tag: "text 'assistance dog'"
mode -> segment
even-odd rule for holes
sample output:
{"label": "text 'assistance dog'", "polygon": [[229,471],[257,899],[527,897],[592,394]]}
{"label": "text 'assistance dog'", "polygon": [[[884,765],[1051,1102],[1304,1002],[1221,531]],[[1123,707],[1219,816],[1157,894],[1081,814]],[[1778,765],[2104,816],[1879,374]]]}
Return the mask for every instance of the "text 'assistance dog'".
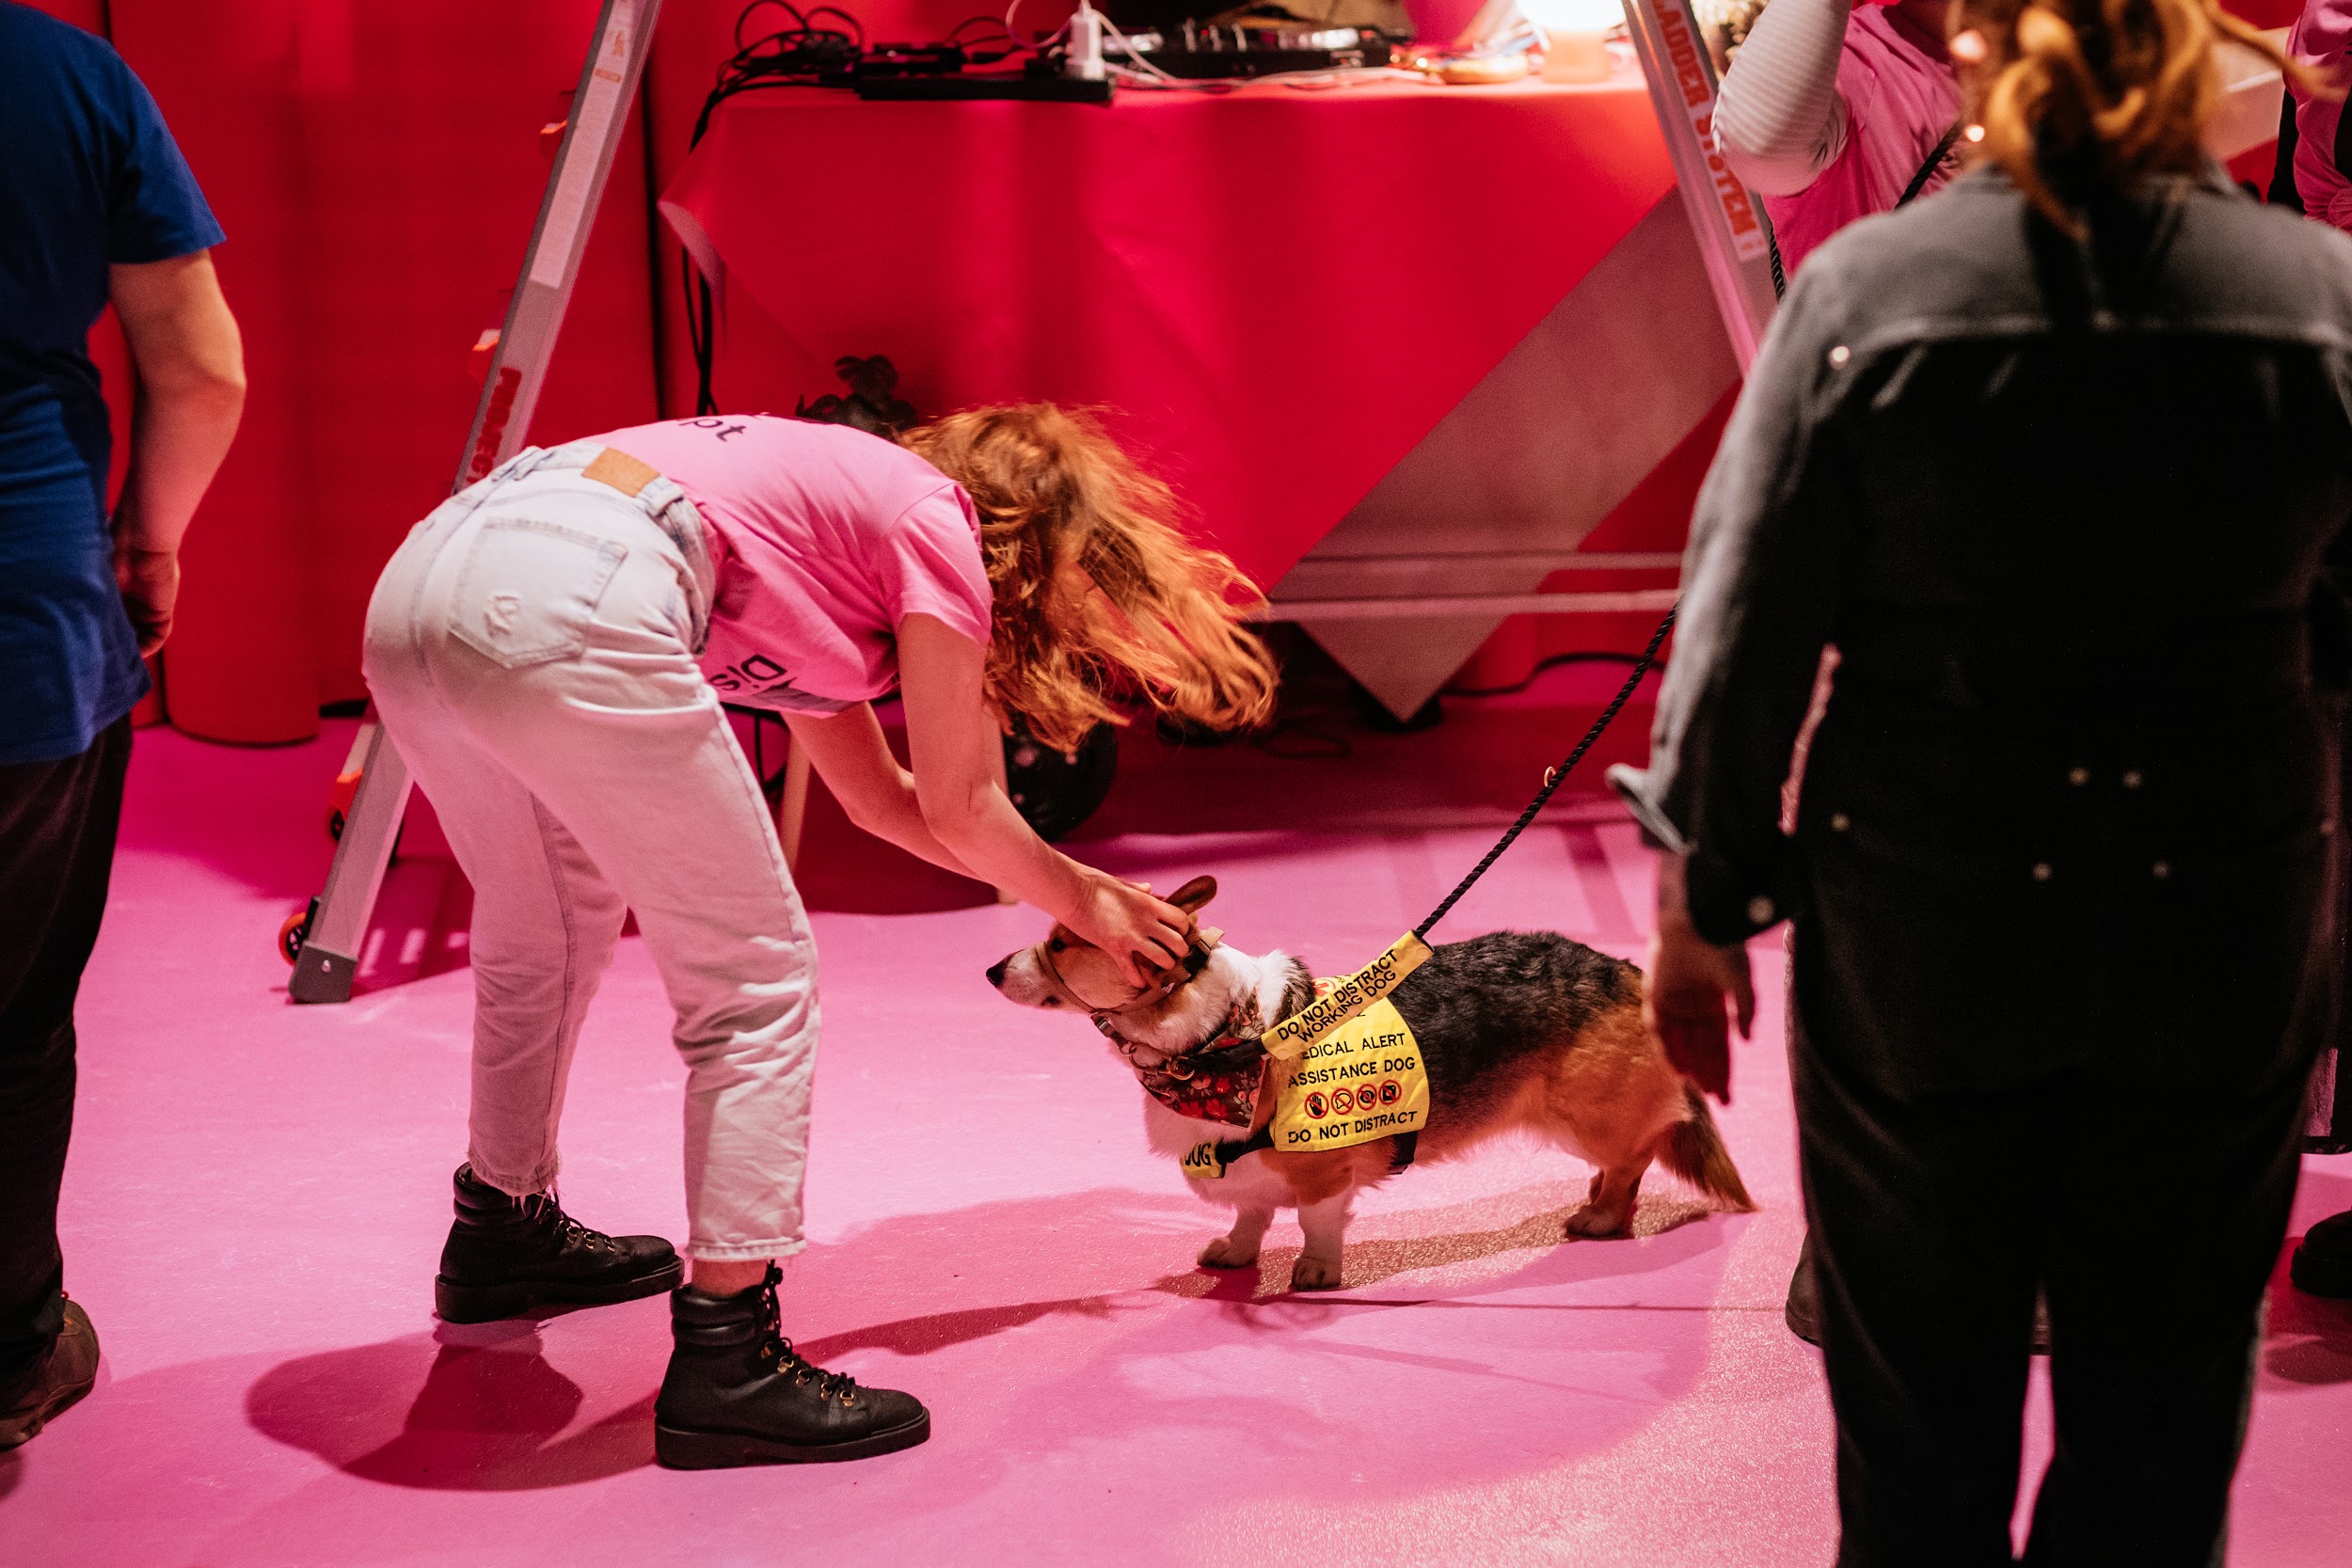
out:
{"label": "text 'assistance dog'", "polygon": [[[1446,1159],[1514,1129],[1534,1133],[1597,1166],[1586,1205],[1565,1222],[1568,1236],[1600,1237],[1626,1233],[1643,1176],[1653,1161],[1728,1208],[1754,1208],[1702,1097],[1674,1070],[1642,1019],[1642,971],[1557,934],[1499,932],[1439,946],[1388,998],[1395,1012],[1367,1026],[1361,1059],[1315,1048],[1293,1061],[1269,1056],[1258,1037],[1316,998],[1316,984],[1302,962],[1279,951],[1252,958],[1200,930],[1184,960],[1141,990],[1124,980],[1112,958],[1057,925],[1045,940],[992,966],[987,978],[1013,1003],[1087,1014],[1146,1088],[1145,1122],[1152,1148],[1181,1160],[1197,1196],[1238,1211],[1232,1231],[1201,1250],[1201,1264],[1233,1269],[1254,1264],[1276,1210],[1295,1207],[1306,1243],[1292,1273],[1294,1290],[1338,1289],[1351,1198],[1416,1158]],[[1168,901],[1196,915],[1216,894],[1213,878],[1191,880]],[[1251,1150],[1225,1164],[1203,1146],[1247,1139]],[[1417,1123],[1407,1139],[1376,1132]],[[1353,1131],[1366,1141],[1322,1147]],[[1425,1112],[1407,1115],[1425,1091]]]}

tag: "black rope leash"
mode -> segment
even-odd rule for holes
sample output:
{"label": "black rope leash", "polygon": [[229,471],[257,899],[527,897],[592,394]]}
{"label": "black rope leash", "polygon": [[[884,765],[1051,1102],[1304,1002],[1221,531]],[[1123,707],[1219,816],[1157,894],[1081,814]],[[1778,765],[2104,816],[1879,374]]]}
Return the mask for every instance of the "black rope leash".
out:
{"label": "black rope leash", "polygon": [[[1617,716],[1652,666],[1676,620],[1678,608],[1669,610],[1617,693],[1560,766],[1548,770],[1542,787],[1514,823],[1473,868],[1412,933],[1414,941],[1425,941],[1427,934],[1475,884],[1534,819],[1564,781]],[[1221,1177],[1225,1169],[1249,1154],[1273,1147],[1271,1124],[1248,1138],[1200,1145],[1184,1160],[1188,1172]],[[1418,1130],[1392,1134],[1391,1170],[1406,1169],[1415,1160],[1419,1136]],[[1365,997],[1349,1009],[1315,1025],[1320,1034],[1360,1013],[1371,999]]]}
{"label": "black rope leash", "polygon": [[1531,802],[1473,869],[1452,891],[1414,930],[1415,936],[1425,940],[1428,933],[1473,886],[1539,814],[1555,791],[1610,725],[1650,670],[1676,620],[1678,607],[1668,610],[1623,686],[1561,765],[1547,771],[1545,782]]}

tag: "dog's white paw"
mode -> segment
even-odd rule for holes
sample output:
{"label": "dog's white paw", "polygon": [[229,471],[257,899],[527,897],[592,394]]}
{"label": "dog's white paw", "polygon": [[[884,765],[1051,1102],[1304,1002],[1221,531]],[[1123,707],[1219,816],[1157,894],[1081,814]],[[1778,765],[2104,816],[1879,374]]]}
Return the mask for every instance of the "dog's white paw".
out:
{"label": "dog's white paw", "polygon": [[1342,1283],[1342,1265],[1339,1259],[1325,1259],[1303,1254],[1295,1261],[1290,1287],[1295,1291],[1328,1290],[1340,1288]]}
{"label": "dog's white paw", "polygon": [[1588,1204],[1567,1217],[1565,1227],[1565,1235],[1576,1238],[1596,1239],[1618,1237],[1626,1233],[1630,1217],[1629,1212],[1608,1210],[1595,1204]]}
{"label": "dog's white paw", "polygon": [[1235,1269],[1254,1265],[1259,1259],[1259,1247],[1255,1244],[1245,1244],[1230,1235],[1210,1241],[1200,1251],[1198,1261],[1203,1267]]}

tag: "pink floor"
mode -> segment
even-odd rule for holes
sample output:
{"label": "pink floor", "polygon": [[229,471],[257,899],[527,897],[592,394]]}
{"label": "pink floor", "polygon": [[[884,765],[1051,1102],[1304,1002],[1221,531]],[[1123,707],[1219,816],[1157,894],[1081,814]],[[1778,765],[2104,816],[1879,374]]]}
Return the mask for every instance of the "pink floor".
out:
{"label": "pink floor", "polygon": [[[1409,1175],[1363,1206],[1337,1296],[1283,1293],[1297,1232],[1284,1222],[1256,1277],[1212,1276],[1190,1262],[1217,1224],[1140,1145],[1136,1091],[1081,1024],[1007,1007],[981,982],[982,967],[1038,930],[1035,915],[993,907],[899,916],[818,913],[828,1027],[808,1201],[814,1244],[787,1272],[786,1322],[815,1357],[930,1401],[937,1434],[924,1449],[857,1465],[676,1475],[651,1465],[650,1405],[667,1345],[662,1301],[477,1329],[436,1325],[429,1290],[465,1109],[469,979],[447,926],[463,902],[429,856],[397,866],[373,990],[342,1009],[293,1009],[270,934],[320,879],[327,849],[316,823],[348,726],[310,747],[254,752],[142,736],[111,920],[84,992],[82,1104],[64,1213],[70,1289],[91,1307],[107,1350],[100,1389],[33,1445],[0,1460],[0,1564],[149,1568],[413,1564],[1173,1562],[1822,1564],[1834,1549],[1830,1431],[1817,1356],[1781,1328],[1779,1302],[1799,1237],[1773,949],[1758,947],[1766,1022],[1740,1060],[1725,1132],[1762,1212],[1708,1215],[1655,1181],[1632,1241],[1558,1243],[1587,1173],[1564,1156],[1514,1147]],[[1483,827],[1108,838],[1083,847],[1100,863],[1165,883],[1213,870],[1231,942],[1294,948],[1326,970],[1359,962],[1419,916],[1489,839]],[[2277,1291],[2233,1535],[2237,1563],[2342,1566],[2352,1546],[2352,1312],[2301,1299]],[[653,971],[631,938],[589,1023],[569,1101],[565,1199],[601,1227],[679,1233],[678,1069]],[[1641,944],[1653,869],[1629,825],[1592,810],[1533,832],[1449,923],[1454,936],[1506,925],[1550,927],[1624,955]],[[2296,1224],[2352,1204],[2352,1161],[2310,1163]],[[2115,1201],[2163,1202],[2162,1149]],[[2028,1467],[2048,1451],[2037,1417]]]}

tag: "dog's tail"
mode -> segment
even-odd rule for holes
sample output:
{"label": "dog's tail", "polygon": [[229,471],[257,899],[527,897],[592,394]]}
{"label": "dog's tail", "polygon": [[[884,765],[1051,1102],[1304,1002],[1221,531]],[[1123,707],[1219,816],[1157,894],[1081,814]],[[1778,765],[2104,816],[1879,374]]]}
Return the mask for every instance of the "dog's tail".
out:
{"label": "dog's tail", "polygon": [[1668,1130],[1659,1147],[1657,1158],[1673,1174],[1736,1211],[1750,1212],[1757,1208],[1747,1192],[1717,1129],[1703,1095],[1695,1087],[1685,1085],[1692,1115]]}

